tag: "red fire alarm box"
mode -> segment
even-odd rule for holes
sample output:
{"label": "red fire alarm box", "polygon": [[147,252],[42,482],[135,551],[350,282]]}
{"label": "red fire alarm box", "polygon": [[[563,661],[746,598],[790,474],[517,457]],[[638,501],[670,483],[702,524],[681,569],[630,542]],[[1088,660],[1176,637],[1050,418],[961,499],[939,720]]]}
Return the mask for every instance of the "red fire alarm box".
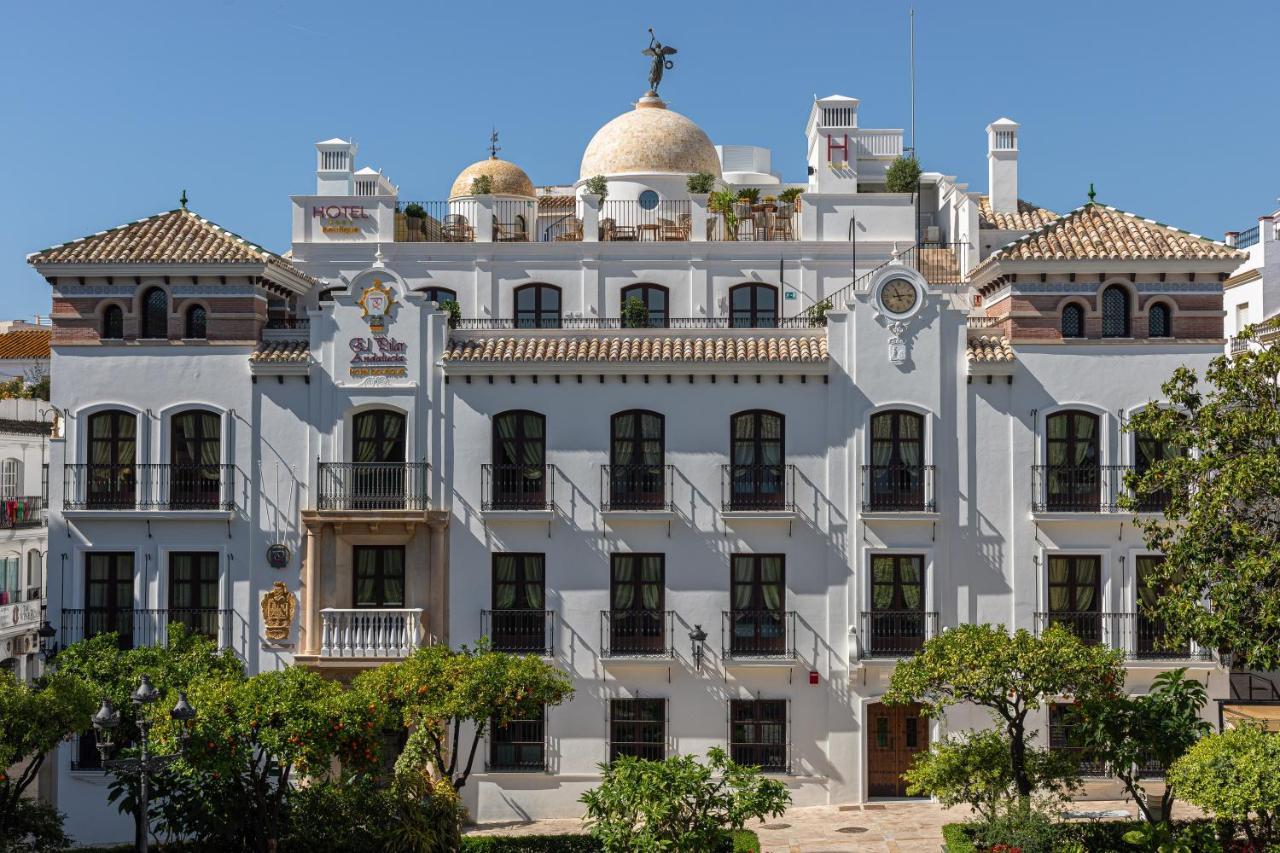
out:
{"label": "red fire alarm box", "polygon": [[809,671],[809,683],[812,685],[819,685],[819,673],[816,671]]}

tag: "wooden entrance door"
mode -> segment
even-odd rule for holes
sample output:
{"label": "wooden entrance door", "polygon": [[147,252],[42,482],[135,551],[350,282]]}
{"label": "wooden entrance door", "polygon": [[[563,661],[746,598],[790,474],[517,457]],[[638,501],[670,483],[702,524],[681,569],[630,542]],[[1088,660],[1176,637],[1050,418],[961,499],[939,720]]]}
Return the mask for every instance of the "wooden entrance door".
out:
{"label": "wooden entrance door", "polygon": [[908,797],[902,774],[910,767],[914,754],[928,750],[928,724],[919,704],[887,706],[878,703],[868,706],[867,719],[868,795],[872,797]]}

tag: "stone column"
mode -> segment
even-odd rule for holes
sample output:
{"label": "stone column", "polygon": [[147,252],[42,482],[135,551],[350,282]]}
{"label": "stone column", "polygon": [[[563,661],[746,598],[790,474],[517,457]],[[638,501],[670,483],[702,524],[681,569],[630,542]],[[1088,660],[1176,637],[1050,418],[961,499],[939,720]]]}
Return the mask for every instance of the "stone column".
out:
{"label": "stone column", "polygon": [[691,227],[690,242],[707,242],[708,206],[708,194],[696,193],[690,193],[691,205]]}
{"label": "stone column", "polygon": [[602,199],[598,194],[585,193],[580,196],[579,202],[583,227],[583,242],[599,242],[599,224]]}
{"label": "stone column", "polygon": [[304,601],[304,623],[301,627],[300,648],[303,654],[314,655],[320,652],[320,600],[317,534],[316,530],[308,525],[305,535],[305,551],[302,590]]}

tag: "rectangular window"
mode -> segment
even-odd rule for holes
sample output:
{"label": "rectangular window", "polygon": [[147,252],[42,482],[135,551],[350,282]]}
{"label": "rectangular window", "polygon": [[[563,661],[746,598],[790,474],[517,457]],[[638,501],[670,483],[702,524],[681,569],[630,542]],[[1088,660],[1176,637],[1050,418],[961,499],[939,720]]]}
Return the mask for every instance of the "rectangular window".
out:
{"label": "rectangular window", "polygon": [[1166,559],[1163,555],[1141,555],[1136,558],[1137,598],[1136,635],[1136,655],[1140,658],[1176,658],[1189,656],[1190,645],[1173,646],[1168,640],[1166,627],[1163,621],[1153,616],[1152,612],[1159,596],[1158,582],[1153,575]]}
{"label": "rectangular window", "polygon": [[629,756],[649,760],[661,760],[665,758],[666,730],[666,700],[659,698],[638,699],[612,699],[610,703],[610,762],[621,756]]}
{"label": "rectangular window", "polygon": [[1049,706],[1049,743],[1051,751],[1068,753],[1078,756],[1081,775],[1095,777],[1106,775],[1104,764],[1091,758],[1082,745],[1082,737],[1079,729],[1080,723],[1077,708],[1072,704],[1056,703]]}
{"label": "rectangular window", "polygon": [[505,726],[499,726],[491,719],[490,726],[490,752],[489,769],[503,771],[541,772],[545,769],[545,709],[541,708],[521,719],[513,720]]}
{"label": "rectangular window", "polygon": [[739,555],[732,556],[731,600],[732,612],[731,652],[740,655],[781,655],[787,651],[787,624],[785,610],[785,557],[781,555]]}
{"label": "rectangular window", "polygon": [[22,601],[20,581],[20,559],[16,557],[0,558],[0,604],[13,604]]}
{"label": "rectangular window", "polygon": [[543,554],[531,553],[502,553],[493,555],[492,602],[490,637],[493,648],[506,652],[544,654],[548,648],[546,624],[547,616],[545,608],[545,558]]}
{"label": "rectangular window", "polygon": [[869,645],[870,652],[884,654],[906,654],[916,651],[923,645],[926,635],[924,558],[920,555],[902,555],[876,554],[871,559],[870,595],[871,612],[867,616],[870,630]]}
{"label": "rectangular window", "polygon": [[1102,641],[1101,584],[1101,557],[1092,555],[1054,555],[1048,559],[1048,623],[1064,625],[1086,643],[1096,644]]}
{"label": "rectangular window", "polygon": [[170,623],[181,623],[191,632],[216,640],[218,635],[219,573],[218,552],[174,552],[169,555],[170,581],[168,619]]}
{"label": "rectangular window", "polygon": [[130,552],[96,552],[86,554],[85,573],[84,639],[105,633],[116,633],[121,650],[133,648],[134,632],[134,555]]}
{"label": "rectangular window", "polygon": [[400,608],[405,606],[405,593],[404,546],[354,546],[353,555],[355,588],[353,601],[356,607],[384,608]]}
{"label": "rectangular window", "polygon": [[610,654],[662,654],[666,649],[664,601],[665,597],[665,557],[661,554],[628,554],[612,554],[609,625]]}
{"label": "rectangular window", "polygon": [[758,767],[765,771],[785,772],[789,770],[788,754],[787,709],[787,700],[730,700],[730,756],[735,763]]}

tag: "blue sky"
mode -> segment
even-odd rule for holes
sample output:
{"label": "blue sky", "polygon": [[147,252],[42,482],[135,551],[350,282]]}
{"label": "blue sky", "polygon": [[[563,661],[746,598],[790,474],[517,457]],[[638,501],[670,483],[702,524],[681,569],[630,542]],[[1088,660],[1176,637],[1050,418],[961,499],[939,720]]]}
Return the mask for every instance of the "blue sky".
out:
{"label": "blue sky", "polygon": [[[384,169],[407,198],[442,199],[458,169],[484,155],[490,126],[498,126],[504,151],[541,185],[575,179],[582,149],[596,128],[628,106],[645,89],[647,26],[680,50],[661,90],[671,106],[697,120],[716,142],[769,146],[784,179],[804,179],[803,125],[812,96],[836,92],[860,97],[863,127],[905,127],[910,122],[906,2],[555,2],[375,3],[232,0],[141,2],[7,3],[0,41],[10,71],[0,79],[0,155],[10,186],[0,225],[0,316],[49,312],[48,286],[24,263],[28,252],[176,206],[183,187],[201,215],[279,252],[289,248],[289,195],[314,190],[313,142],[339,134],[360,142],[359,163]],[[1101,201],[1211,236],[1251,226],[1280,193],[1274,51],[1280,16],[1274,3],[1134,2],[917,2],[918,144],[923,165],[986,189],[985,124],[1003,114],[1022,122],[1020,195],[1064,211],[1083,202],[1091,180]]]}

